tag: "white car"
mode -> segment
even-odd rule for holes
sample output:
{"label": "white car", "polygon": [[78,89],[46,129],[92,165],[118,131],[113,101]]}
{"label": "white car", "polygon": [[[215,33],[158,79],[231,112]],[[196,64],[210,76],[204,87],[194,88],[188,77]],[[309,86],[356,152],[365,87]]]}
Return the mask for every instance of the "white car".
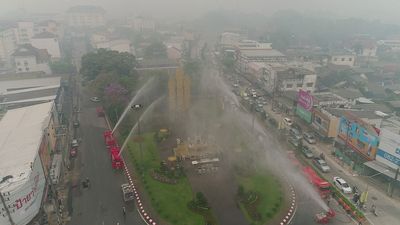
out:
{"label": "white car", "polygon": [[333,180],[335,184],[343,193],[348,194],[352,193],[352,189],[345,180],[339,177],[334,177]]}
{"label": "white car", "polygon": [[73,139],[71,143],[71,146],[74,147],[78,147],[79,145],[79,143],[77,139]]}
{"label": "white car", "polygon": [[290,118],[285,117],[283,120],[283,121],[288,127],[292,126],[293,122]]}
{"label": "white car", "polygon": [[93,102],[98,102],[101,100],[97,97],[92,97],[89,99]]}

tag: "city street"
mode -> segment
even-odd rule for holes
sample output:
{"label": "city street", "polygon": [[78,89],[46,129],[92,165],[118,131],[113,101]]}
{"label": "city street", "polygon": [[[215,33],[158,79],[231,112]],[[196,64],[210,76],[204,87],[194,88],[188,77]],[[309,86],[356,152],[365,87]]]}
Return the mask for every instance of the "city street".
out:
{"label": "city street", "polygon": [[[102,133],[106,128],[104,118],[97,117],[95,110],[96,104],[88,101],[89,97],[82,94],[81,104],[81,111],[79,116],[80,122],[80,126],[77,137],[83,139],[79,147],[78,156],[76,160],[73,164],[73,173],[72,184],[70,188],[70,195],[72,198],[72,205],[71,220],[70,224],[75,225],[91,224],[108,225],[114,225],[118,223],[121,225],[128,224],[133,224],[138,225],[145,224],[139,216],[133,203],[126,205],[123,201],[120,186],[123,183],[127,182],[125,177],[122,171],[114,171],[111,167],[110,160],[103,140]],[[81,183],[86,177],[90,179],[90,188],[83,188]],[[124,218],[122,209],[125,205],[127,212],[126,218]]]}

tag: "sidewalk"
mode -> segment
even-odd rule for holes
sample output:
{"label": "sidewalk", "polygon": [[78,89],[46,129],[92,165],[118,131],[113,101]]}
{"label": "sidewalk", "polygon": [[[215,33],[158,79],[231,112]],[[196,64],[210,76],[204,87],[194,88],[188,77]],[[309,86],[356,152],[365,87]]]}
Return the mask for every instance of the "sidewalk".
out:
{"label": "sidewalk", "polygon": [[[352,186],[356,185],[362,192],[368,188],[368,195],[367,208],[365,215],[369,223],[373,225],[391,225],[398,224],[400,220],[400,196],[394,196],[394,198],[390,198],[386,193],[384,185],[379,185],[370,181],[354,172],[351,167],[343,163],[331,154],[333,150],[333,145],[319,142],[315,145],[312,145],[315,155],[322,153],[326,156],[326,160],[332,169],[331,173],[326,174],[325,179],[331,181],[334,176],[340,176],[343,178]],[[282,113],[278,114],[272,111],[270,104],[263,107],[272,119],[273,117],[278,123],[287,115]],[[376,209],[378,216],[373,215],[369,210],[372,204],[376,204]],[[303,131],[312,130],[302,122],[296,122],[301,127]],[[299,119],[292,116],[286,116],[296,121]]]}

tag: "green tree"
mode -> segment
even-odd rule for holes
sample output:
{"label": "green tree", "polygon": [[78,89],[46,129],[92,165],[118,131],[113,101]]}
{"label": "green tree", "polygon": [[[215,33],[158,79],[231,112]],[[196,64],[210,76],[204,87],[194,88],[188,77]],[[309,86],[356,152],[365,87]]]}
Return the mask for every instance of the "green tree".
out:
{"label": "green tree", "polygon": [[136,71],[135,71],[134,67],[136,66],[136,62],[135,58],[132,54],[128,53],[120,53],[120,52],[103,49],[100,49],[96,52],[92,52],[87,54],[82,57],[82,67],[80,73],[88,80],[94,80],[101,73],[114,73],[118,76],[125,76],[134,75]]}
{"label": "green tree", "polygon": [[151,42],[149,46],[147,46],[144,50],[144,54],[145,58],[152,59],[159,58],[163,58],[167,57],[167,49],[165,45],[160,41],[159,40],[155,40]]}
{"label": "green tree", "polygon": [[63,61],[58,61],[50,63],[50,67],[52,72],[55,74],[74,74],[76,73],[76,69],[74,65],[72,63],[65,60],[61,60]]}

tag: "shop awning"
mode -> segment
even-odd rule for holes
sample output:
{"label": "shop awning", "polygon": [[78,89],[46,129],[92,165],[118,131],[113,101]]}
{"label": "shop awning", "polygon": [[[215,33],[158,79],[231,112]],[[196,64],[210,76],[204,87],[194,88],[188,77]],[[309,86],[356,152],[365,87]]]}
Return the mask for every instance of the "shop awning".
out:
{"label": "shop awning", "polygon": [[[391,168],[388,167],[382,163],[375,161],[367,161],[369,162],[365,162],[364,165],[372,169],[389,177],[393,179],[394,179],[396,171]],[[398,177],[397,176],[397,181],[400,181],[400,173]]]}

